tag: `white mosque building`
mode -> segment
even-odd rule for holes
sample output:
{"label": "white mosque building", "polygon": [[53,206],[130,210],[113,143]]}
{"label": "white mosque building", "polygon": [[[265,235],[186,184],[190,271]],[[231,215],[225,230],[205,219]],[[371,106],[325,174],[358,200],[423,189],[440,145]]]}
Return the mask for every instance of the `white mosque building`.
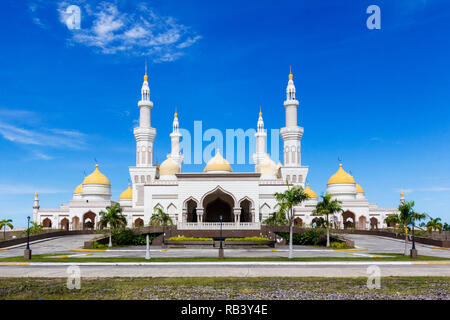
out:
{"label": "white mosque building", "polygon": [[[301,185],[310,198],[299,206],[294,208],[296,224],[311,226],[317,218],[311,214],[319,200],[316,193],[305,183],[309,167],[301,164],[301,140],[305,129],[298,124],[297,114],[299,103],[295,96],[296,91],[292,73],[290,73],[284,102],[285,114],[285,126],[280,131],[283,142],[283,164],[274,162],[266,151],[266,135],[261,111],[257,123],[256,148],[253,158],[255,165],[255,172],[234,172],[228,162],[217,149],[216,154],[206,165],[202,173],[182,173],[183,156],[180,152],[180,138],[178,114],[174,114],[173,131],[170,135],[171,145],[171,152],[160,166],[153,164],[154,140],[156,136],[156,129],[151,126],[151,112],[153,108],[147,74],[145,74],[138,106],[140,110],[139,126],[133,129],[136,140],[136,165],[128,168],[132,183],[120,196],[118,201],[128,222],[129,227],[147,225],[155,209],[159,207],[169,214],[179,230],[188,229],[211,230],[219,228],[219,217],[223,216],[223,229],[252,230],[260,229],[261,222],[277,210],[277,203],[273,193],[286,191],[286,180],[292,185]],[[95,169],[74,191],[72,200],[57,209],[41,209],[37,192],[33,207],[33,219],[48,228],[77,230],[97,227],[99,220],[99,212],[117,202],[111,199],[111,184],[107,177],[101,173],[97,165]],[[396,208],[382,209],[367,200],[363,189],[348,172],[340,165],[336,173],[329,178],[326,191],[342,202],[343,213],[332,217],[335,226],[342,227],[351,226],[360,229],[376,229],[386,227],[384,220],[386,216],[397,212]]]}

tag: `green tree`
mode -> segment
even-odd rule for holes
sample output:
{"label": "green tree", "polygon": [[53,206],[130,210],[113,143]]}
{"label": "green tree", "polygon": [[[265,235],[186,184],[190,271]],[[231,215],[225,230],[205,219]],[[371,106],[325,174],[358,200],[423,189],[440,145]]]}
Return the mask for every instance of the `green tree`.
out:
{"label": "green tree", "polygon": [[42,232],[44,230],[43,226],[37,223],[38,222],[31,221],[31,228],[30,226],[29,231],[30,235],[38,234]]}
{"label": "green tree", "polygon": [[290,189],[288,181],[286,180],[288,189],[282,193],[275,193],[275,197],[280,207],[285,209],[287,221],[288,221],[290,233],[289,242],[289,259],[293,259],[293,247],[292,243],[293,235],[293,222],[294,216],[293,207],[300,204],[309,198],[307,194],[306,194],[301,186],[294,186]]}
{"label": "green tree", "polygon": [[405,248],[404,255],[408,255],[407,249],[408,241],[407,230],[409,225],[414,226],[416,221],[419,221],[426,218],[427,215],[424,213],[418,213],[414,211],[414,205],[415,205],[414,201],[410,201],[406,202],[402,202],[398,208],[399,213],[397,218],[398,222],[405,230]]}
{"label": "green tree", "polygon": [[440,234],[443,230],[443,226],[441,222],[441,218],[436,218],[434,219],[430,217],[430,219],[427,223],[426,226],[429,233],[432,234],[432,231],[436,231],[438,230]]}
{"label": "green tree", "polygon": [[288,223],[287,219],[286,218],[286,210],[280,206],[279,210],[272,213],[273,214],[261,222],[266,225],[278,226],[281,225],[287,225]]}
{"label": "green tree", "polygon": [[6,227],[10,227],[8,228],[13,229],[13,226],[11,222],[12,222],[12,219],[4,219],[0,221],[0,230],[3,229],[4,229],[4,240],[6,240]]}
{"label": "green tree", "polygon": [[313,215],[320,216],[326,216],[325,225],[327,232],[327,242],[326,246],[329,247],[330,245],[329,227],[330,227],[329,215],[333,215],[336,213],[341,213],[343,210],[341,206],[342,202],[336,199],[331,200],[331,194],[327,193],[325,195],[321,195],[322,199],[321,201],[317,203],[316,207],[313,211]]}
{"label": "green tree", "polygon": [[117,203],[115,203],[111,206],[107,206],[105,211],[99,211],[100,219],[100,227],[101,229],[105,228],[109,226],[110,230],[109,241],[109,247],[112,247],[112,236],[113,230],[117,229],[121,227],[125,227],[127,223],[126,217],[122,214],[123,208]]}
{"label": "green tree", "polygon": [[399,215],[397,214],[392,214],[394,215],[390,215],[385,218],[384,221],[388,226],[391,225],[393,225],[394,229],[399,225],[401,224],[400,220],[399,219]]}
{"label": "green tree", "polygon": [[150,219],[150,225],[155,226],[169,226],[173,225],[173,222],[169,215],[163,211],[164,210],[159,207],[155,207],[154,212]]}

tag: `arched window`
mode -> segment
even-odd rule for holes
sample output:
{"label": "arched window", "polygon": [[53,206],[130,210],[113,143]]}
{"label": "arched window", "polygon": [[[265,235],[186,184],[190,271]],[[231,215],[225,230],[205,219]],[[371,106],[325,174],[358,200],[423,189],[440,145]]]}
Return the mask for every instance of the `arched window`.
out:
{"label": "arched window", "polygon": [[141,176],[141,183],[145,183],[145,176]]}
{"label": "arched window", "polygon": [[292,178],[292,182],[294,182],[295,184],[296,180],[296,175],[293,175]]}

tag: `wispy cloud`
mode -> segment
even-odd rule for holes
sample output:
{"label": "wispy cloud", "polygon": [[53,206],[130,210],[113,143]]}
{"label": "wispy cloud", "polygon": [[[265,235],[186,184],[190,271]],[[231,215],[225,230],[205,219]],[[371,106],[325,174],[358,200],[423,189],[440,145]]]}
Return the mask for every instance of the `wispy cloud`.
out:
{"label": "wispy cloud", "polygon": [[[56,128],[48,128],[40,126],[39,115],[33,112],[24,110],[0,109],[0,136],[9,141],[26,145],[58,148],[81,149],[86,147],[86,142],[87,136],[83,133],[75,130]],[[49,160],[50,156],[39,150],[40,154],[35,152],[35,156],[40,158]]]}
{"label": "wispy cloud", "polygon": [[0,193],[3,194],[35,194],[33,193],[38,192],[41,194],[52,194],[69,192],[69,190],[67,190],[52,188],[44,187],[36,185],[30,185],[8,184],[0,184]]}
{"label": "wispy cloud", "polygon": [[396,192],[404,192],[405,194],[409,194],[415,192],[443,192],[450,191],[450,187],[434,186],[432,187],[424,187],[419,188],[401,189],[403,188],[396,189]]}
{"label": "wispy cloud", "polygon": [[74,45],[79,44],[93,48],[97,53],[108,54],[117,54],[121,53],[129,55],[150,56],[154,62],[163,62],[176,60],[184,54],[183,50],[194,44],[202,38],[188,27],[180,23],[174,17],[160,15],[153,9],[142,3],[131,12],[122,11],[115,3],[105,1],[93,6],[89,2],[79,0],[70,2],[63,1],[58,3],[57,8],[61,24],[65,27],[68,16],[66,9],[69,5],[76,4],[82,9],[81,29],[68,30],[70,44]]}

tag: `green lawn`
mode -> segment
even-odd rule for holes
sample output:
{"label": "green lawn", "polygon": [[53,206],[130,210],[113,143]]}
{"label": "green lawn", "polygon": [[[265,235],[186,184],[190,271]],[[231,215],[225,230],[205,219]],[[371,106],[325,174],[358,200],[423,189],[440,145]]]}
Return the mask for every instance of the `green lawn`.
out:
{"label": "green lawn", "polygon": [[450,299],[450,277],[382,277],[380,289],[367,289],[367,278],[228,278],[221,277],[209,278],[131,278],[81,278],[81,289],[75,289],[69,290],[66,285],[68,280],[64,278],[0,278],[0,299],[27,299],[31,300],[64,299],[84,299],[95,300],[118,299],[174,299],[195,300],[199,299],[222,300],[226,299],[241,300],[252,300],[267,299],[272,300],[339,299],[353,300],[364,299]]}
{"label": "green lawn", "polygon": [[[419,256],[415,259],[411,259],[409,256],[405,256],[401,254],[395,254],[377,253],[373,255],[384,256],[376,258],[348,256],[350,257],[306,257],[289,259],[284,257],[260,257],[256,258],[252,257],[227,257],[223,260],[216,258],[208,257],[176,258],[154,258],[147,260],[144,258],[120,257],[97,257],[93,256],[89,257],[63,258],[53,258],[50,256],[58,256],[71,255],[69,254],[39,255],[33,255],[31,262],[198,262],[227,261],[449,261],[450,259],[446,258],[430,256]],[[14,257],[0,258],[0,262],[26,262],[22,256]]]}

